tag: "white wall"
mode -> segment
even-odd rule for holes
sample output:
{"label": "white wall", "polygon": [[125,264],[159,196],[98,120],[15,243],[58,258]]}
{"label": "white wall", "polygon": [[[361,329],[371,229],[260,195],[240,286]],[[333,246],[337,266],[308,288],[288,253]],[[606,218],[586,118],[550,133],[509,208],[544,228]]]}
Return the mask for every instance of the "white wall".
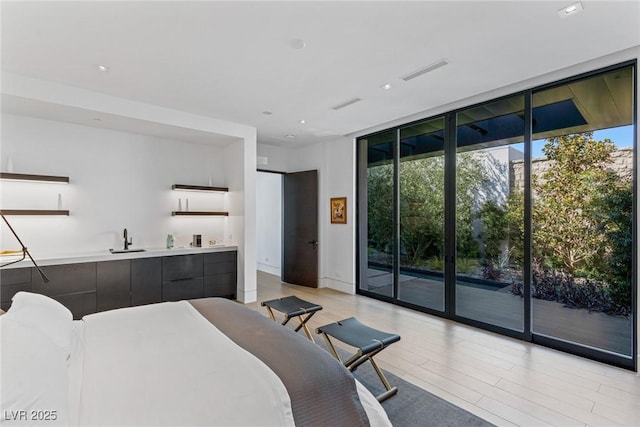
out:
{"label": "white wall", "polygon": [[[355,293],[355,163],[355,146],[352,138],[341,138],[333,142],[314,144],[295,149],[271,146],[262,144],[258,146],[258,156],[266,156],[269,160],[268,165],[258,165],[259,169],[289,172],[296,172],[308,170],[318,170],[319,187],[318,192],[319,220],[319,287],[328,287],[348,293]],[[347,224],[331,224],[329,213],[330,198],[347,196]],[[259,201],[257,209],[260,218],[268,212]],[[258,261],[263,264],[265,256],[258,245]],[[265,266],[258,265],[259,270]],[[273,254],[273,247],[269,251]]]}
{"label": "white wall", "polygon": [[256,206],[257,218],[256,247],[257,269],[274,275],[281,276],[282,229],[282,175],[277,173],[259,172],[257,174],[256,192],[257,198]]}
{"label": "white wall", "polygon": [[288,154],[291,149],[264,144],[258,144],[257,149],[257,155],[258,159],[262,158],[267,160],[267,164],[257,164],[257,168],[263,170],[267,170],[281,172],[288,172]]}
{"label": "white wall", "polygon": [[[328,287],[345,292],[355,293],[355,217],[354,213],[355,199],[355,145],[353,140],[349,138],[341,138],[336,141],[290,150],[289,157],[290,172],[294,172],[314,169],[318,169],[319,181],[319,273],[320,277],[319,286]],[[347,224],[330,224],[330,198],[347,196]]]}
{"label": "white wall", "polygon": [[[225,210],[228,196],[223,193],[172,192],[171,185],[176,183],[207,185],[210,177],[214,185],[228,186],[223,166],[230,163],[222,148],[202,144],[188,143],[55,121],[4,114],[2,118],[2,150],[0,156],[2,170],[6,172],[8,157],[12,158],[14,172],[24,173],[70,176],[70,185],[1,181],[1,202],[4,209],[57,209],[58,193],[62,196],[63,209],[70,209],[70,217],[34,217],[12,216],[10,221],[35,257],[71,255],[119,248],[123,245],[122,232],[126,226],[135,247],[154,248],[165,247],[167,233],[175,234],[176,246],[188,246],[193,234],[202,234],[204,242],[230,240],[224,234],[227,217],[171,217],[171,211],[178,210],[178,198],[182,199],[183,210],[188,197],[190,210]],[[2,227],[2,249],[16,246],[6,227]]]}
{"label": "white wall", "polygon": [[229,215],[225,230],[225,237],[238,246],[238,300],[245,303],[257,301],[256,276],[255,264],[256,260],[256,224],[256,172],[255,168],[256,156],[256,141],[254,133],[243,140],[230,144],[223,150],[225,154],[224,174],[227,180],[229,189],[228,198],[228,209]]}
{"label": "white wall", "polygon": [[[124,129],[157,135],[207,135],[230,142],[226,147],[221,148],[75,125],[54,121],[41,120],[32,128],[27,118],[14,119],[3,113],[2,150],[5,156],[11,155],[16,172],[44,173],[71,176],[72,184],[63,189],[51,190],[50,184],[33,184],[28,187],[10,187],[3,183],[3,207],[13,203],[38,203],[54,209],[58,191],[62,193],[64,207],[72,209],[72,217],[17,218],[16,224],[28,229],[25,234],[33,240],[29,245],[36,257],[39,250],[48,255],[72,255],[82,251],[101,251],[119,244],[119,234],[126,225],[133,236],[135,244],[148,247],[164,246],[167,232],[177,233],[177,244],[185,244],[193,233],[204,234],[204,240],[230,240],[238,246],[238,299],[244,303],[256,301],[255,248],[255,176],[257,133],[254,127],[111,96],[71,86],[9,73],[2,73],[2,97],[22,106],[28,115],[45,114],[47,118],[75,115],[75,119],[89,119],[97,115],[119,124]],[[172,183],[207,183],[210,175],[214,184],[227,185],[231,191],[225,196],[197,196],[192,192],[189,196],[191,210],[204,206],[211,209],[228,208],[229,218],[172,218],[169,213],[177,208],[178,192],[167,191],[166,186]],[[29,112],[29,108],[36,108],[38,112]],[[36,197],[27,197],[26,193],[33,193]],[[46,202],[54,196],[55,202]]]}

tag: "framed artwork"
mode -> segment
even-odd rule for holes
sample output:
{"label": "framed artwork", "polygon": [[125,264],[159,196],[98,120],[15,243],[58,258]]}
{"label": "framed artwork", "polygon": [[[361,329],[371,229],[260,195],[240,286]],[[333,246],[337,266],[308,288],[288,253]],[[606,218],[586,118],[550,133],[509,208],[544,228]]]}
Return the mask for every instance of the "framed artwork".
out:
{"label": "framed artwork", "polygon": [[347,197],[339,197],[337,198],[331,198],[330,204],[331,214],[331,224],[347,224]]}

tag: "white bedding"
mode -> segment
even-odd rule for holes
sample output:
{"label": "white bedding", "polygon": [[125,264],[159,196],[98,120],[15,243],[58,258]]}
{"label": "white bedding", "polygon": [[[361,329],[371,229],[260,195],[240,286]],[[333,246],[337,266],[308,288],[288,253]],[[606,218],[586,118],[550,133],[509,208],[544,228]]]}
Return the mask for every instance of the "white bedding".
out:
{"label": "white bedding", "polygon": [[86,426],[162,426],[210,425],[213,419],[217,425],[294,426],[290,400],[282,382],[264,363],[234,343],[204,318],[188,302],[176,302],[137,307],[94,314],[83,318],[84,326],[76,331],[81,338],[72,355],[70,371],[71,418],[73,425]]}
{"label": "white bedding", "polygon": [[[0,425],[24,427],[46,425],[77,426],[184,426],[203,425],[290,426],[294,425],[290,398],[285,387],[275,373],[260,360],[233,342],[187,302],[167,303],[122,309],[85,316],[82,321],[71,321],[71,314],[58,308],[59,303],[53,300],[42,302],[40,296],[23,294],[19,299],[15,296],[11,309],[0,318],[0,392],[0,407],[4,410]],[[359,398],[372,427],[391,426],[385,411],[372,394],[356,381]]]}

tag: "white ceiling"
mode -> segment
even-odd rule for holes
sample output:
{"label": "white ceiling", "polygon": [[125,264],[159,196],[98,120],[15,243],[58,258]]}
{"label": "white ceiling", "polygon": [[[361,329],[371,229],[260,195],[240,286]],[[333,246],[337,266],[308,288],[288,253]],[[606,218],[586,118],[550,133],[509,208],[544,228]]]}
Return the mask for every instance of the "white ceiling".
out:
{"label": "white ceiling", "polygon": [[113,129],[121,131],[153,136],[159,138],[211,145],[222,147],[239,140],[235,137],[202,131],[195,129],[176,126],[164,123],[147,121],[122,115],[108,114],[100,112],[26,98],[2,94],[2,110],[8,113],[73,123],[95,127]]}
{"label": "white ceiling", "polygon": [[[584,12],[562,19],[556,11],[574,2],[570,1],[461,1],[249,2],[183,1],[99,2],[1,2],[2,70],[74,86],[118,97],[254,126],[258,129],[258,143],[292,146],[317,142],[352,133],[624,49],[640,45],[640,1],[582,1]],[[401,77],[446,57],[450,64],[408,82]],[[337,111],[330,108],[356,96],[363,101]],[[94,64],[109,65],[109,73],[95,71]],[[306,47],[298,50],[293,47],[297,38],[305,41]],[[387,82],[394,86],[388,91],[379,87]],[[141,133],[150,133],[148,122]]]}

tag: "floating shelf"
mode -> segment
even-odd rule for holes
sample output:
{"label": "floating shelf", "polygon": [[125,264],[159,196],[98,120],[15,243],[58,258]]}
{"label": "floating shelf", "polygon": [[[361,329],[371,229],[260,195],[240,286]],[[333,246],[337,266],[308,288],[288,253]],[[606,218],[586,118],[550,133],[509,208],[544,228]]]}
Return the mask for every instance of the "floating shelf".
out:
{"label": "floating shelf", "polygon": [[0,172],[0,179],[8,180],[31,181],[47,182],[60,183],[69,183],[69,177],[59,176],[37,175],[32,174],[10,173]]}
{"label": "floating shelf", "polygon": [[228,212],[205,211],[173,211],[172,214],[174,216],[229,216]]}
{"label": "floating shelf", "polygon": [[3,215],[20,215],[53,216],[69,216],[69,210],[39,210],[17,209],[10,210],[4,209],[0,211]]}
{"label": "floating shelf", "polygon": [[174,184],[172,186],[172,190],[194,191],[223,192],[228,192],[228,187],[222,187],[204,186],[194,185]]}

